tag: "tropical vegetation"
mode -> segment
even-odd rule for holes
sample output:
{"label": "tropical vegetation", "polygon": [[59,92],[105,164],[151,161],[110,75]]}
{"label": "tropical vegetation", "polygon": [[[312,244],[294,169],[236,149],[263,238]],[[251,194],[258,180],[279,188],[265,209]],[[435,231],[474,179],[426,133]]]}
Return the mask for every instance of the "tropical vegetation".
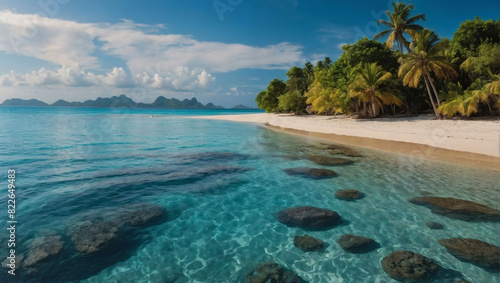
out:
{"label": "tropical vegetation", "polygon": [[499,76],[500,72],[500,21],[484,20],[478,17],[463,22],[451,39],[441,38],[433,31],[423,26],[418,22],[427,20],[424,14],[411,15],[416,10],[413,4],[408,5],[403,2],[394,2],[391,11],[386,11],[387,18],[378,20],[379,25],[389,27],[371,39],[365,37],[352,44],[343,45],[341,56],[334,62],[328,56],[314,64],[307,62],[303,67],[294,66],[286,74],[287,80],[276,79],[271,81],[267,89],[259,93],[256,99],[258,107],[269,112],[327,115],[344,114],[355,115],[361,118],[372,118],[390,115],[407,115],[431,112],[438,118],[490,116],[498,116],[500,112]]}
{"label": "tropical vegetation", "polygon": [[400,98],[396,94],[396,89],[385,83],[390,78],[392,74],[384,70],[376,63],[370,64],[366,62],[362,68],[355,70],[356,76],[353,81],[349,86],[349,91],[350,97],[355,98],[361,103],[365,104],[370,103],[372,109],[368,109],[365,105],[364,109],[368,112],[371,117],[375,117],[379,115],[379,111],[383,105],[388,105],[395,104],[400,107],[403,103]]}

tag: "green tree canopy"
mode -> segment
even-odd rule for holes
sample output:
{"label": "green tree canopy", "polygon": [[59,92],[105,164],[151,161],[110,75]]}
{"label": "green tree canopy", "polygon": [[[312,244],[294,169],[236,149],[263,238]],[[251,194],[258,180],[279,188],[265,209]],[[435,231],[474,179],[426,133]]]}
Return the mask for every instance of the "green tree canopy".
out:
{"label": "green tree canopy", "polygon": [[295,66],[288,71],[286,75],[288,78],[287,82],[286,80],[287,92],[297,91],[303,95],[306,91],[308,87],[308,78],[306,68],[303,69],[299,67]]}
{"label": "green tree canopy", "polygon": [[500,72],[500,54],[499,50],[500,46],[499,44],[487,43],[482,43],[478,48],[476,56],[470,56],[460,65],[460,69],[466,72],[471,80],[474,80],[478,78],[488,78],[490,72],[496,73]]}
{"label": "green tree canopy", "polygon": [[465,60],[470,56],[476,56],[476,55],[481,44],[486,43],[491,43],[496,44],[500,43],[500,21],[489,20],[485,21],[478,17],[473,20],[467,20],[461,24],[455,33],[451,41],[451,47],[455,54],[463,60]]}
{"label": "green tree canopy", "polygon": [[395,53],[389,50],[381,43],[375,40],[370,40],[364,37],[352,45],[349,44],[342,47],[343,53],[337,61],[332,65],[337,65],[341,64],[350,68],[350,72],[354,67],[368,63],[376,63],[386,70],[391,72],[397,69],[399,65]]}
{"label": "green tree canopy", "polygon": [[286,94],[279,97],[279,110],[285,112],[292,112],[296,114],[301,114],[305,112],[307,106],[306,103],[306,97],[297,90],[292,90],[294,91],[287,92]]}
{"label": "green tree canopy", "polygon": [[287,86],[282,80],[278,79],[274,79],[269,85],[265,91],[261,91],[257,96],[256,101],[259,108],[263,109],[267,112],[274,112],[278,111],[278,103],[279,103],[278,99],[281,95],[285,94]]}

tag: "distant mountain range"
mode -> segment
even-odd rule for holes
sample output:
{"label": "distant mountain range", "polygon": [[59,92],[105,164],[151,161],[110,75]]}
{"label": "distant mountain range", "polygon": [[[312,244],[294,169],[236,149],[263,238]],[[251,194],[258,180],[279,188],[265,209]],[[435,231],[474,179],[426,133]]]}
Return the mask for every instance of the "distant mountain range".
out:
{"label": "distant mountain range", "polygon": [[[135,108],[158,108],[181,109],[224,109],[224,107],[214,105],[212,102],[205,105],[197,101],[196,98],[180,100],[173,98],[167,98],[160,96],[152,103],[148,104],[144,103],[137,103],[123,94],[121,95],[108,98],[102,98],[100,97],[95,100],[89,100],[82,102],[69,102],[61,99],[50,105],[42,101],[34,99],[26,100],[15,98],[5,100],[0,106],[38,106],[73,107],[98,107],[109,108],[113,107],[122,108],[126,107]],[[253,109],[242,105],[238,105],[230,109],[238,110],[245,109]]]}

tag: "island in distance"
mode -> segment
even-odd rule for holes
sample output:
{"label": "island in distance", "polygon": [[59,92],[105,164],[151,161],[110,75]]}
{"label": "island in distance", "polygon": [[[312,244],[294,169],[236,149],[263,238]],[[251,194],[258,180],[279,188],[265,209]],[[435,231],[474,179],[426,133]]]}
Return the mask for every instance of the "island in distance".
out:
{"label": "island in distance", "polygon": [[[107,108],[116,107],[121,108],[125,107],[130,108],[159,108],[182,109],[224,109],[224,107],[214,105],[212,102],[205,105],[199,102],[196,98],[180,100],[173,98],[167,98],[160,96],[152,103],[149,104],[145,103],[137,103],[125,95],[121,95],[108,98],[102,98],[100,97],[95,100],[87,100],[83,102],[70,102],[60,99],[52,104],[48,104],[42,101],[34,99],[27,100],[15,98],[5,100],[0,106],[34,106],[39,107],[43,106],[52,107],[50,106],[59,107],[103,107]],[[236,110],[245,109],[247,110],[254,109],[242,105],[238,105],[230,109]]]}

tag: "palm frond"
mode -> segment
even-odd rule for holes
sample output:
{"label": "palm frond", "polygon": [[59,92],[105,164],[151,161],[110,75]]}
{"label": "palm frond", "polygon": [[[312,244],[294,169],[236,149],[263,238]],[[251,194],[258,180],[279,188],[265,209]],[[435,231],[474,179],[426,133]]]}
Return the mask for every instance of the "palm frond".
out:
{"label": "palm frond", "polygon": [[417,15],[416,15],[406,20],[406,24],[408,25],[412,24],[417,21],[420,20],[426,21],[426,19],[425,14],[419,14]]}

